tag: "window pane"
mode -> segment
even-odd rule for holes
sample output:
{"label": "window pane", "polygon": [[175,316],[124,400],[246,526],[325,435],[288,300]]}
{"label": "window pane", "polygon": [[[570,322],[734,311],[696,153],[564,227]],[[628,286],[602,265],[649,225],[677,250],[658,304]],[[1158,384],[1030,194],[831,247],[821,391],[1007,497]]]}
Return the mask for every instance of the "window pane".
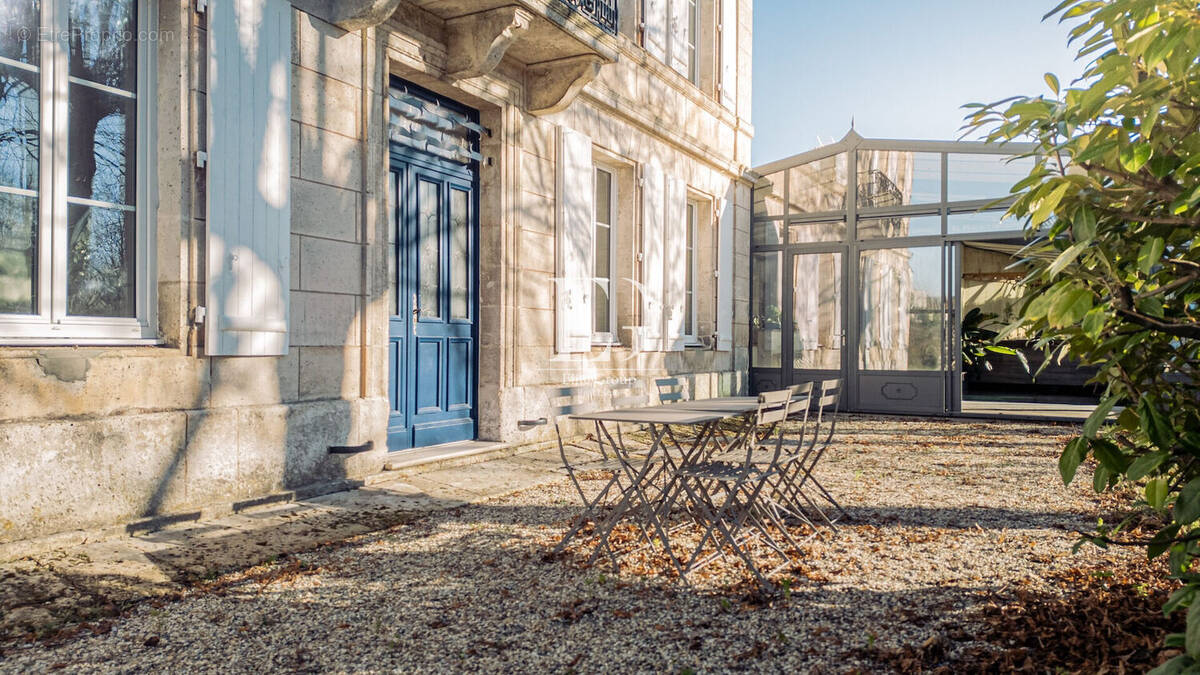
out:
{"label": "window pane", "polygon": [[607,279],[598,279],[595,283],[593,295],[593,307],[594,311],[593,324],[593,333],[611,333],[610,310],[610,305],[611,301],[608,291],[609,284]]}
{"label": "window pane", "polygon": [[857,222],[857,230],[859,239],[867,239],[914,236],[941,235],[941,215],[924,215],[922,216],[895,216],[883,218],[874,218],[862,219]]}
{"label": "window pane", "polygon": [[940,369],[943,340],[942,248],[938,246],[862,251],[860,259],[861,270],[859,367],[866,370],[924,371]]}
{"label": "window pane", "polygon": [[0,193],[0,313],[21,314],[33,314],[37,312],[36,290],[37,286],[37,198]]}
{"label": "window pane", "polygon": [[70,205],[68,209],[68,313],[75,315],[116,317],[135,317],[135,214],[131,211],[104,208]]}
{"label": "window pane", "polygon": [[390,172],[387,185],[388,243],[387,249],[389,289],[392,298],[393,308],[393,315],[402,316],[405,309],[405,299],[399,296],[398,273],[398,244],[400,240],[399,231],[397,184],[400,174],[396,172]]}
{"label": "window pane", "polygon": [[842,317],[842,253],[797,254],[793,259],[793,364],[796,369],[820,369],[835,370],[841,368]]}
{"label": "window pane", "polygon": [[595,245],[594,266],[593,275],[598,278],[608,278],[610,274],[611,264],[611,228],[599,225],[597,225],[595,232]]}
{"label": "window pane", "polygon": [[450,207],[451,246],[450,257],[450,284],[451,288],[450,309],[452,319],[466,319],[470,317],[469,301],[470,295],[468,265],[470,261],[469,240],[469,192],[452,188]]}
{"label": "window pane", "polygon": [[132,92],[136,89],[136,3],[132,0],[107,0],[100,2],[93,0],[71,0],[69,12],[70,74],[75,77]]}
{"label": "window pane", "polygon": [[[0,185],[31,190],[38,189],[39,104],[38,91],[39,74],[0,64],[0,141]],[[0,26],[0,35],[5,31]]]}
{"label": "window pane", "polygon": [[39,51],[40,3],[35,0],[6,0],[0,4],[0,56],[36,66],[40,61]]}
{"label": "window pane", "polygon": [[420,317],[425,318],[437,318],[441,316],[439,304],[440,286],[440,255],[439,224],[441,213],[438,184],[420,179],[418,193],[418,253],[419,297]]}
{"label": "window pane", "polygon": [[612,184],[612,175],[606,171],[596,170],[595,203],[596,219],[597,223],[612,224],[611,206],[612,202],[611,194]]}
{"label": "window pane", "polygon": [[135,202],[134,185],[134,140],[136,136],[136,100],[105,92],[83,85],[72,84],[70,88],[69,133],[69,196],[132,206]]}
{"label": "window pane", "polygon": [[684,329],[686,334],[692,336],[696,335],[694,311],[694,294],[695,286],[694,276],[695,256],[694,252],[696,215],[696,204],[688,203],[687,208],[686,257],[685,314]]}
{"label": "window pane", "polygon": [[1001,210],[960,213],[951,213],[948,218],[948,233],[953,234],[961,234],[982,233],[1002,231],[1019,231],[1023,229],[1023,223],[1015,218],[1003,218],[1005,211]]}
{"label": "window pane", "polygon": [[908,151],[858,151],[858,174],[857,199],[860,208],[876,208],[911,204],[934,203],[941,201],[941,155],[937,153],[920,153]]}
{"label": "window pane", "polygon": [[781,366],[781,287],[782,283],[781,252],[752,254],[752,312],[750,332],[752,355],[752,366],[760,368],[777,368]]}
{"label": "window pane", "polygon": [[836,155],[806,163],[788,170],[788,213],[792,215],[845,210],[846,204],[848,169],[848,157],[845,152]]}
{"label": "window pane", "polygon": [[1028,175],[1034,166],[1034,158],[1013,159],[1004,155],[974,154],[948,154],[948,197],[949,201],[988,199],[998,199],[1009,195],[1011,187]]}
{"label": "window pane", "polygon": [[788,226],[788,238],[790,244],[828,241],[841,241],[845,238],[846,228],[844,221],[836,221],[832,222],[800,223],[793,223]]}
{"label": "window pane", "polygon": [[[783,193],[784,189],[784,172],[776,172],[763,177],[755,184],[753,191],[753,217],[756,219],[774,217],[784,215]],[[754,241],[759,242],[761,238],[756,233]],[[779,243],[778,241],[772,242],[764,241],[760,243]]]}

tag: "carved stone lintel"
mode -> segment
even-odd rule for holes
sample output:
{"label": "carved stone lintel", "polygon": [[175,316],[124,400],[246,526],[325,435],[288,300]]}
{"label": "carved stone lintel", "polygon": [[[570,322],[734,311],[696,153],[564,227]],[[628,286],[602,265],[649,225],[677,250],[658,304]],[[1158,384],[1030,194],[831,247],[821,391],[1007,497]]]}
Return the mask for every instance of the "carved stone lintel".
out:
{"label": "carved stone lintel", "polygon": [[451,19],[446,21],[448,57],[446,72],[449,79],[464,79],[488,74],[497,67],[511,44],[528,29],[533,18],[529,12],[515,5],[511,5]]}
{"label": "carved stone lintel", "polygon": [[327,7],[325,16],[330,22],[347,31],[355,31],[378,25],[393,15],[401,0],[324,0]]}
{"label": "carved stone lintel", "polygon": [[536,115],[552,114],[568,107],[580,90],[596,77],[600,68],[607,61],[598,55],[587,54],[531,65],[526,70],[527,107],[530,113]]}

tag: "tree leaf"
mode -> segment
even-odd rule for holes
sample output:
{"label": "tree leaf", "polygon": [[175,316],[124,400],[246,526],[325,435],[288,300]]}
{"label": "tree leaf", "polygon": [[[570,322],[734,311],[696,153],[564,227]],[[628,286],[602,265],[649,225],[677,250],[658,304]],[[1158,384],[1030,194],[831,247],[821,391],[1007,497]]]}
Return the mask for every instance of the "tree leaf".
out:
{"label": "tree leaf", "polygon": [[1071,288],[1066,288],[1055,297],[1047,314],[1047,319],[1053,327],[1060,328],[1076,324],[1081,320],[1086,313],[1092,309],[1093,305],[1092,301],[1093,297],[1091,292],[1085,289]]}
{"label": "tree leaf", "polygon": [[1196,478],[1184,485],[1177,496],[1174,507],[1174,522],[1181,525],[1187,525],[1200,518],[1200,478]]}
{"label": "tree leaf", "polygon": [[1189,607],[1187,615],[1185,637],[1185,646],[1187,655],[1194,659],[1200,657],[1200,603],[1194,602]]}
{"label": "tree leaf", "polygon": [[1154,265],[1160,262],[1165,247],[1165,243],[1162,237],[1152,237],[1145,242],[1141,248],[1138,255],[1138,269],[1144,274],[1149,274]]}
{"label": "tree leaf", "polygon": [[1059,467],[1060,475],[1065,485],[1069,485],[1073,480],[1076,474],[1078,467],[1082,462],[1086,455],[1087,449],[1086,439],[1078,437],[1071,440],[1066,446],[1060,456],[1059,463]]}
{"label": "tree leaf", "polygon": [[1180,528],[1178,524],[1172,524],[1161,529],[1151,538],[1151,542],[1147,547],[1147,558],[1153,560],[1170,548],[1172,542]]}
{"label": "tree leaf", "polygon": [[1062,200],[1071,184],[1067,182],[1063,182],[1047,195],[1040,199],[1036,208],[1031,217],[1031,224],[1035,226],[1039,225],[1047,220],[1047,219]]}
{"label": "tree leaf", "polygon": [[1153,148],[1147,143],[1138,143],[1126,147],[1122,149],[1119,156],[1119,160],[1123,168],[1130,173],[1137,173],[1153,155]]}
{"label": "tree leaf", "polygon": [[1183,673],[1184,669],[1192,665],[1193,661],[1191,657],[1186,654],[1179,654],[1148,672],[1147,675],[1178,675]]}
{"label": "tree leaf", "polygon": [[1154,404],[1150,397],[1144,395],[1139,402],[1138,409],[1141,429],[1155,446],[1162,450],[1171,451],[1174,445],[1175,434],[1169,423]]}
{"label": "tree leaf", "polygon": [[1060,86],[1058,78],[1053,73],[1047,72],[1044,76],[1045,81],[1057,97],[1060,91]]}
{"label": "tree leaf", "polygon": [[1132,462],[1126,474],[1126,478],[1130,480],[1139,480],[1155,471],[1169,456],[1166,452],[1150,452],[1140,456]]}
{"label": "tree leaf", "polygon": [[1147,482],[1143,492],[1147,503],[1154,509],[1162,509],[1166,501],[1168,490],[1168,485],[1164,478],[1158,477]]}
{"label": "tree leaf", "polygon": [[1090,241],[1094,239],[1097,231],[1097,221],[1095,213],[1091,208],[1084,205],[1076,214],[1072,222],[1073,235],[1077,241]]}
{"label": "tree leaf", "polygon": [[1105,421],[1119,399],[1119,395],[1110,395],[1103,399],[1093,410],[1085,422],[1082,432],[1083,437],[1091,439],[1095,437],[1100,427]]}
{"label": "tree leaf", "polygon": [[1046,273],[1048,277],[1052,278],[1058,275],[1065,267],[1069,265],[1085,250],[1090,246],[1091,240],[1084,240],[1076,243],[1064,250],[1054,261],[1048,269]]}

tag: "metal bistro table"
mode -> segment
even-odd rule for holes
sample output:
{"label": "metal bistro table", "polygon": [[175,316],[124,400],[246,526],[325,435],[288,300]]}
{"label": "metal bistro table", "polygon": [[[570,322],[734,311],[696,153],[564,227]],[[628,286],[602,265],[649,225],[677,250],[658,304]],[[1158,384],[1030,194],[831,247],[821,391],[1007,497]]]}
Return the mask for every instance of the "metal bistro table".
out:
{"label": "metal bistro table", "polygon": [[[605,549],[612,530],[624,519],[635,518],[644,532],[657,536],[682,579],[686,579],[684,568],[671,548],[668,534],[670,511],[678,492],[676,473],[680,467],[718,451],[728,450],[744,439],[746,431],[739,431],[731,440],[719,428],[720,422],[732,417],[742,417],[758,408],[756,397],[726,397],[704,401],[692,401],[664,405],[573,414],[570,419],[596,422],[604,438],[598,440],[614,447],[629,485],[607,519],[595,527],[600,538],[592,555],[593,561]],[[650,428],[651,446],[644,454],[635,454],[618,441],[608,428],[607,424],[642,424]],[[695,434],[683,440],[692,442],[686,448],[669,429],[672,425],[697,427]],[[560,550],[580,530],[578,525],[565,535],[559,546]],[[665,478],[664,485],[656,490],[655,483],[661,477]],[[677,459],[671,456],[670,448],[678,451]]]}

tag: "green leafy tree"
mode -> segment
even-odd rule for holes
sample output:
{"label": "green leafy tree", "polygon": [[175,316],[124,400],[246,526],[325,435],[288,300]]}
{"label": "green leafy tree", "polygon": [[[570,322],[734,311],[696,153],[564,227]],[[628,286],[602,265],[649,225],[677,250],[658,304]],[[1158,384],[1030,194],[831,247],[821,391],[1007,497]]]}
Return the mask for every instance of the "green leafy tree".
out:
{"label": "green leafy tree", "polygon": [[[1133,520],[1089,534],[1087,538],[1098,545],[1143,544],[1152,558],[1167,553],[1172,571],[1184,584],[1164,610],[1187,610],[1187,632],[1167,639],[1184,652],[1159,668],[1162,673],[1200,670],[1200,575],[1195,562],[1200,553],[1200,252],[1192,247],[1200,221],[1200,9],[1194,0],[1066,0],[1045,16],[1072,24],[1071,37],[1085,72],[1065,88],[1052,73],[1045,76],[1051,95],[1013,98],[987,105],[974,104],[966,127],[984,131],[989,141],[1034,140],[1040,161],[1028,177],[1013,187],[1011,214],[1027,221],[1029,274],[1023,282],[1024,298],[1020,323],[1054,358],[1069,355],[1099,369],[1098,381],[1107,388],[1102,402],[1061,456],[1059,469],[1065,482],[1072,482],[1081,463],[1090,457],[1097,461],[1092,483],[1098,492],[1133,480],[1144,493],[1144,505],[1163,525],[1150,537],[1130,532]],[[1104,424],[1117,405],[1124,406],[1114,425]]]}

